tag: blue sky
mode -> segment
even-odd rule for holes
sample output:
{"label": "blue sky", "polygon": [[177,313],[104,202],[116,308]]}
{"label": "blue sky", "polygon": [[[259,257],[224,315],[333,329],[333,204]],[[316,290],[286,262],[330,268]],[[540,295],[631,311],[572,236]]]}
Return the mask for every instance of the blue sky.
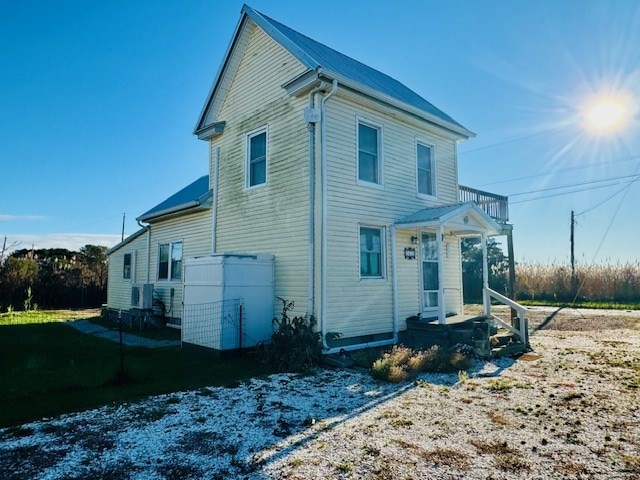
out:
{"label": "blue sky", "polygon": [[[581,111],[592,96],[623,93],[630,108],[637,108],[640,97],[640,3],[636,1],[465,1],[349,2],[328,0],[324,2],[254,1],[249,5],[295,29],[400,80],[478,135],[459,146],[460,183],[509,196],[517,261],[567,262],[569,254],[569,211],[578,212],[576,231],[576,255],[579,261],[627,261],[639,258],[640,181],[631,182],[640,171],[640,111],[617,133],[605,136],[584,130]],[[0,236],[24,246],[77,248],[87,243],[114,245],[120,238],[122,215],[126,213],[125,234],[137,231],[134,218],[208,171],[207,146],[191,133],[237,23],[242,1],[118,1],[96,2],[54,1],[2,2],[0,13]],[[578,193],[552,196],[571,189]]]}

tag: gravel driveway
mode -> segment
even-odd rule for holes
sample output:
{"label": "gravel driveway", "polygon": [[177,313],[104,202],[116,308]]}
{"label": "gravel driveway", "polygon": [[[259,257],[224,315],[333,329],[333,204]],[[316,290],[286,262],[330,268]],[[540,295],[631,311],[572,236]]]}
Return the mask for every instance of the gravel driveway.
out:
{"label": "gravel driveway", "polygon": [[413,382],[397,385],[375,382],[365,371],[323,370],[312,376],[275,375],[233,388],[213,388],[153,397],[140,403],[112,406],[0,430],[0,477],[10,479],[181,479],[194,478],[305,479],[309,478],[414,479],[557,479],[640,479],[640,312],[581,311],[534,308],[530,313],[533,351],[519,358],[476,364],[468,375],[424,375]]}

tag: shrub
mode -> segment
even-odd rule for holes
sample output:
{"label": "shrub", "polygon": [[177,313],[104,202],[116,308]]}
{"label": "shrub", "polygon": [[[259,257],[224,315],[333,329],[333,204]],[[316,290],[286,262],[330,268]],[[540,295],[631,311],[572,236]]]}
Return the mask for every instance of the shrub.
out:
{"label": "shrub", "polygon": [[403,381],[422,372],[446,372],[466,370],[470,367],[472,352],[471,346],[463,345],[456,345],[447,351],[435,345],[427,350],[415,350],[402,346],[395,346],[373,362],[371,369],[371,375],[375,378],[396,383]]}
{"label": "shrub", "polygon": [[278,372],[301,372],[307,370],[318,363],[321,354],[320,339],[320,333],[315,331],[316,322],[314,317],[306,318],[301,316],[290,318],[288,312],[294,308],[294,303],[281,298],[277,297],[283,304],[281,319],[274,318],[273,322],[276,327],[271,339],[271,343],[265,346],[264,353],[266,362]]}
{"label": "shrub", "polygon": [[409,348],[401,346],[394,346],[389,352],[385,352],[380,359],[375,360],[371,368],[371,375],[375,378],[396,383],[406,380],[409,376],[408,367],[408,363],[414,352]]}

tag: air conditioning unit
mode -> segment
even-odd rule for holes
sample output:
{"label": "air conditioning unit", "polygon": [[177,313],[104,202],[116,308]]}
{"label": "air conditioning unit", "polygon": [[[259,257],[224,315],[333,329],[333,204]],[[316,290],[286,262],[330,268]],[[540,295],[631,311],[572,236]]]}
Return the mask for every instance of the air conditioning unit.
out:
{"label": "air conditioning unit", "polygon": [[132,286],[131,295],[131,307],[141,309],[153,309],[153,284],[137,284]]}

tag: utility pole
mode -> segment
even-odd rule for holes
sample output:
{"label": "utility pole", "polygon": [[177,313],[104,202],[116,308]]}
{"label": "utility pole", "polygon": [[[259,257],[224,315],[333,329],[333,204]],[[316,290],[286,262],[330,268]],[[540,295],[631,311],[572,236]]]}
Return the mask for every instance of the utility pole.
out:
{"label": "utility pole", "polygon": [[126,213],[123,213],[122,228],[121,239],[121,243],[124,239],[125,223],[125,219]]}
{"label": "utility pole", "polygon": [[570,228],[570,249],[571,271],[571,287],[572,295],[575,295],[576,284],[575,265],[575,215],[574,210],[571,211]]}

